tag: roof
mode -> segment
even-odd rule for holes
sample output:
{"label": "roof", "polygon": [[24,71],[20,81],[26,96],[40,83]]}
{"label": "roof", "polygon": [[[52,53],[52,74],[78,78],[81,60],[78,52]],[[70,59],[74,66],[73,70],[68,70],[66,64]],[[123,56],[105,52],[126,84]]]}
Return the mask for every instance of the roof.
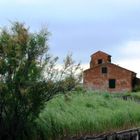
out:
{"label": "roof", "polygon": [[136,72],[129,70],[120,66],[113,63],[111,63],[109,64],[116,66],[114,67],[118,67],[122,69],[130,72],[136,74]]}
{"label": "roof", "polygon": [[136,73],[132,71],[117,65],[112,63],[103,63],[103,64],[95,66],[95,67],[84,70],[84,72],[88,71],[101,66],[106,65],[112,65],[116,67],[120,68],[129,72],[136,74]]}
{"label": "roof", "polygon": [[112,56],[102,51],[98,51],[96,52],[95,53],[91,55],[91,57],[99,53],[103,54],[107,56],[111,56],[110,57]]}

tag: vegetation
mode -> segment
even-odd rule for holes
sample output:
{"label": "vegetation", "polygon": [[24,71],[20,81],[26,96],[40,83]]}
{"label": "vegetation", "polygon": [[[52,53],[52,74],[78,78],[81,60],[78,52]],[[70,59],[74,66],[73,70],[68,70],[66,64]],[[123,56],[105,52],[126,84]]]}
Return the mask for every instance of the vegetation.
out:
{"label": "vegetation", "polygon": [[73,93],[69,93],[69,95],[67,99],[62,95],[57,96],[46,104],[46,108],[42,111],[37,121],[39,126],[42,131],[42,137],[45,139],[65,139],[72,136],[93,135],[95,135],[101,133],[115,131],[130,128],[135,127],[140,125],[140,114],[139,107],[140,109],[140,104],[130,100],[129,101],[125,101],[119,98],[115,98],[111,96],[112,95],[106,93],[104,94],[98,94],[91,92],[71,92]]}
{"label": "vegetation", "polygon": [[[78,136],[90,134],[96,134],[136,126],[140,124],[140,114],[139,110],[140,104],[132,100],[123,101],[120,95],[114,96],[107,94],[98,94],[90,92],[87,92],[80,87],[79,84],[82,78],[80,64],[76,64],[73,60],[71,54],[68,54],[64,60],[63,64],[60,69],[57,66],[58,57],[54,57],[49,54],[48,39],[49,33],[46,28],[32,34],[27,27],[23,24],[16,22],[9,28],[1,28],[0,33],[0,139],[9,140],[41,140],[54,139],[61,140],[73,136]],[[134,94],[129,94],[130,97],[135,97],[136,99],[140,99],[140,95],[136,93]]]}
{"label": "vegetation", "polygon": [[61,92],[73,90],[78,82],[80,75],[76,73],[80,69],[80,64],[76,64],[72,59],[72,55],[68,55],[64,61],[64,67],[60,70],[55,68],[58,57],[53,57],[49,54],[48,39],[49,32],[45,29],[40,30],[40,31],[35,33],[31,33],[27,27],[23,24],[16,22],[9,28],[1,28],[0,33],[0,139],[9,140],[35,139],[37,136],[37,128],[35,120],[37,119],[40,112],[44,107],[44,103],[48,101],[53,98],[53,96]]}
{"label": "vegetation", "polygon": [[125,100],[131,100],[135,101],[140,102],[140,92],[130,92],[126,93],[119,93],[111,95],[113,97],[121,98]]}

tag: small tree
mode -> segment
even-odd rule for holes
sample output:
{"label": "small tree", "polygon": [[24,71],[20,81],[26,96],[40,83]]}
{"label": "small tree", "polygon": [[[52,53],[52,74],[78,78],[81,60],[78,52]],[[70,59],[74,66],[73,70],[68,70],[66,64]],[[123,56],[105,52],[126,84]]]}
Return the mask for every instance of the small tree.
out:
{"label": "small tree", "polygon": [[82,70],[80,64],[81,63],[76,64],[72,57],[72,54],[68,54],[64,60],[63,62],[64,62],[62,66],[62,68],[60,74],[61,74],[60,79],[62,79],[58,81],[60,81],[63,88],[63,92],[66,93],[67,93],[67,91],[75,90],[77,86],[78,85],[79,85],[82,79]]}
{"label": "small tree", "polygon": [[[28,28],[23,24],[16,22],[12,24],[11,29],[2,28],[0,32],[0,139],[16,140],[21,139],[35,139],[33,133],[36,126],[35,121],[44,105],[44,103],[52,98],[56,94],[60,92],[65,90],[65,91],[73,89],[76,84],[75,73],[73,69],[74,66],[76,71],[79,67],[77,64],[77,69],[74,65],[74,63],[69,55],[66,59],[64,67],[61,71],[55,68],[55,65],[58,58],[54,58],[49,55],[48,50],[48,37],[49,33],[48,33],[47,29],[41,31],[37,33],[30,33]],[[57,78],[59,74],[59,79]],[[66,86],[63,85],[66,84]]]}

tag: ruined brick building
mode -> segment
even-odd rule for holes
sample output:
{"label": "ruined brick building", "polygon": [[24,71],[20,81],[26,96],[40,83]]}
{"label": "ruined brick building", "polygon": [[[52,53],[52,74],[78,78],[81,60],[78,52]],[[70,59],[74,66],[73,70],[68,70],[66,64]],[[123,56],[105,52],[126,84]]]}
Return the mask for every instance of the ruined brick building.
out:
{"label": "ruined brick building", "polygon": [[136,77],[136,73],[134,72],[119,66],[115,64],[111,63],[111,55],[109,55],[101,51],[99,51],[91,55],[90,68],[84,71],[83,78],[83,82],[85,87],[88,88],[98,91],[104,91],[114,93],[112,92],[116,93],[129,92],[134,90],[135,86],[140,85],[140,79]]}

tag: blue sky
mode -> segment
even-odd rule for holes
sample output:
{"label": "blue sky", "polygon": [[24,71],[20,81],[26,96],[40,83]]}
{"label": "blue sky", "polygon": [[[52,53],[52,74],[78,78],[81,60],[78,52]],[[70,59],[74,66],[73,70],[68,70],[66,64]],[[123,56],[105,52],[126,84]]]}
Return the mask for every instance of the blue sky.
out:
{"label": "blue sky", "polygon": [[139,64],[140,60],[140,7],[140,0],[4,0],[0,2],[0,26],[9,25],[9,21],[18,21],[26,23],[32,31],[37,31],[42,27],[47,26],[49,30],[52,34],[49,42],[50,46],[50,50],[53,55],[58,56],[62,59],[69,52],[73,52],[74,59],[81,62],[84,68],[88,67],[88,64],[90,60],[90,55],[96,51],[101,50],[106,52],[112,55],[112,61],[115,63],[125,67],[138,73],[139,78],[140,76],[140,68]]}

